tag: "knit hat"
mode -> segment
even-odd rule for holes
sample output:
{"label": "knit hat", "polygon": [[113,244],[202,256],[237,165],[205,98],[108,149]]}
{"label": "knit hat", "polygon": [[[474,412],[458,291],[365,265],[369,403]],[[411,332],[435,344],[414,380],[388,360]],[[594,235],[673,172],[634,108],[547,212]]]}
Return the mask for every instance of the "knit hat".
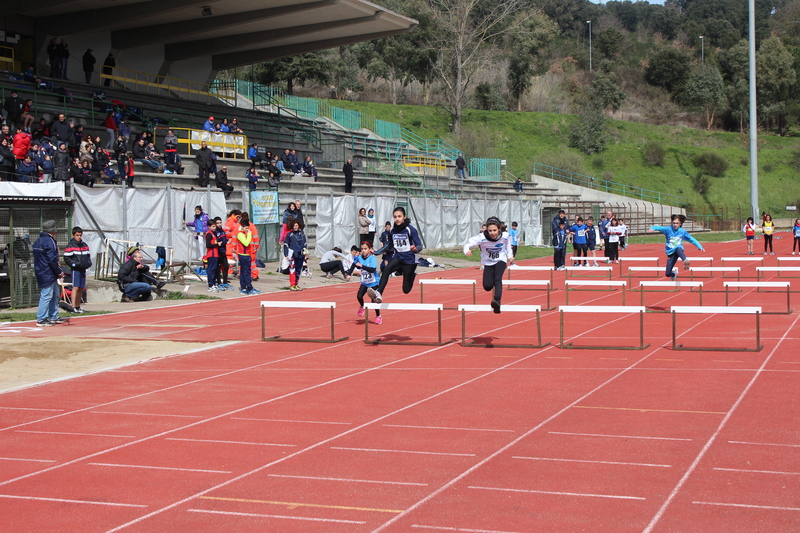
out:
{"label": "knit hat", "polygon": [[55,233],[57,230],[57,223],[53,220],[48,220],[43,223],[42,227],[42,231],[46,233]]}

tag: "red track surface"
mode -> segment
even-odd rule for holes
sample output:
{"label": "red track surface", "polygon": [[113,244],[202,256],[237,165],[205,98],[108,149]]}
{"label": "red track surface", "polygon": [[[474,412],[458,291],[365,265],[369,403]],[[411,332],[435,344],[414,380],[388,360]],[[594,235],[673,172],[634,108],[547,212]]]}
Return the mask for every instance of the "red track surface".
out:
{"label": "red track surface", "polygon": [[[612,532],[800,532],[800,403],[795,401],[800,380],[799,314],[763,316],[762,352],[671,351],[671,315],[646,314],[646,351],[483,348],[364,345],[362,319],[355,316],[355,283],[306,291],[148,311],[74,319],[71,325],[34,332],[30,336],[74,335],[91,337],[242,341],[230,345],[0,394],[0,509],[3,531],[107,532],[331,531]],[[335,345],[260,342],[259,301],[268,298],[337,301],[337,333],[351,338]],[[677,322],[680,340],[690,346],[754,346],[753,316],[683,314]],[[577,344],[636,345],[639,322],[632,316],[571,314],[564,331]],[[525,314],[478,314],[467,325],[479,342],[531,342],[536,322]],[[268,332],[322,339],[330,332],[326,311],[270,310]],[[385,323],[369,333],[431,341],[435,335],[435,312],[385,312]],[[732,295],[731,305],[763,305],[765,310],[780,310],[786,297],[747,290]],[[426,302],[471,303],[470,291],[445,287],[426,289]],[[697,305],[696,294],[648,293],[647,306]],[[619,293],[574,292],[570,304],[619,305]],[[503,303],[545,304],[542,291],[505,291]],[[558,312],[542,312],[543,340],[558,344]],[[710,257],[740,255],[743,243],[708,245]],[[405,297],[394,279],[385,294],[386,301],[418,302],[417,289]],[[444,312],[444,338],[460,337],[460,315]],[[479,277],[477,268],[431,273],[456,279]],[[553,304],[564,303],[563,273],[557,273]],[[636,255],[663,254],[661,245],[630,247]],[[705,305],[723,305],[723,294],[705,293]],[[720,277],[706,282],[706,291],[721,288]],[[628,304],[638,304],[638,293],[628,293]],[[751,264],[742,273],[755,275]]]}

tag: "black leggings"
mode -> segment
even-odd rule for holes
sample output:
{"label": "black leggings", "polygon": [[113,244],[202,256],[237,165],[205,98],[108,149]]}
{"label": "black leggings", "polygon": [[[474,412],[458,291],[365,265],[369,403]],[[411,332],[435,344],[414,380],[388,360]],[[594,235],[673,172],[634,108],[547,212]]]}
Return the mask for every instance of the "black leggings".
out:
{"label": "black leggings", "polygon": [[502,281],[503,275],[506,269],[506,263],[502,261],[499,261],[493,265],[484,265],[483,278],[483,287],[485,291],[490,291],[494,288],[494,300],[500,301],[502,296]]}
{"label": "black leggings", "polygon": [[793,248],[793,252],[797,250],[798,251],[800,251],[800,237],[794,237]]}
{"label": "black leggings", "polygon": [[769,234],[771,235],[764,234],[764,252],[766,253],[767,251],[772,252],[773,250],[773,235]]}
{"label": "black leggings", "polygon": [[346,273],[341,260],[336,260],[334,261],[326,262],[319,265],[321,270],[326,273],[330,273],[341,272],[343,276],[349,275]]}
{"label": "black leggings", "polygon": [[416,264],[410,264],[401,262],[399,258],[392,258],[388,264],[381,279],[378,290],[382,295],[392,272],[402,272],[403,278],[403,293],[406,294],[410,293],[413,287],[415,276]]}
{"label": "black leggings", "polygon": [[221,251],[219,255],[218,262],[223,285],[224,284],[228,284],[228,279],[229,265],[227,256],[225,251]]}
{"label": "black leggings", "polygon": [[607,256],[610,261],[618,260],[619,254],[619,242],[609,242],[606,248],[607,252]]}
{"label": "black leggings", "polygon": [[[361,307],[365,306],[364,305],[364,296],[370,288],[362,284],[361,284],[357,293],[357,299]],[[375,309],[376,316],[380,316],[380,309]]]}

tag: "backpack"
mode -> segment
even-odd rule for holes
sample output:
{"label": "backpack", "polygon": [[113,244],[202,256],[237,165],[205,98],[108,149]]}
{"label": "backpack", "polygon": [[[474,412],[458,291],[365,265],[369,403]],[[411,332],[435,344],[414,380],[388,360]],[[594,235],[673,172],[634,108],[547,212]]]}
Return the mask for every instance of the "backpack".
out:
{"label": "backpack", "polygon": [[97,100],[103,100],[106,98],[106,94],[104,90],[100,89],[95,89],[93,90],[92,91],[91,98]]}

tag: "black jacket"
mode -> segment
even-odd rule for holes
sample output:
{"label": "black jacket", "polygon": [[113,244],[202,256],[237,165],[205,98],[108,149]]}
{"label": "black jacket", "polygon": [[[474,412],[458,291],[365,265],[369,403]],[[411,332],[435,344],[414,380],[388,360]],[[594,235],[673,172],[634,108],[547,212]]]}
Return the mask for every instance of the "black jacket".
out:
{"label": "black jacket", "polygon": [[199,149],[196,153],[196,162],[199,168],[211,168],[212,164],[212,152],[209,147]]}
{"label": "black jacket", "polygon": [[53,123],[50,129],[51,131],[51,135],[55,137],[56,141],[64,142],[68,144],[72,141],[74,130],[70,127],[69,123],[65,121],[63,122],[57,120],[53,122]]}
{"label": "black jacket", "polygon": [[82,57],[83,69],[84,72],[93,72],[96,61],[94,57],[91,52],[87,51]]}
{"label": "black jacket", "polygon": [[347,181],[352,181],[354,176],[354,172],[353,169],[352,164],[348,163],[345,163],[342,170],[343,170],[344,176]]}
{"label": "black jacket", "polygon": [[215,176],[215,182],[217,187],[221,188],[227,186],[229,182],[228,176],[226,171],[219,170]]}
{"label": "black jacket", "polygon": [[145,148],[145,146],[141,145],[137,142],[133,146],[132,151],[134,159],[147,159],[147,154]]}
{"label": "black jacket", "polygon": [[10,118],[14,118],[18,117],[22,114],[24,107],[24,100],[19,97],[10,97],[6,99],[4,104],[4,108],[7,112]]}
{"label": "black jacket", "polygon": [[15,164],[16,159],[11,149],[4,146],[0,145],[0,158],[2,158],[2,162],[0,165],[4,167],[13,169]]}
{"label": "black jacket", "polygon": [[115,59],[109,55],[104,61],[102,67],[102,73],[110,75],[113,73],[113,69],[116,65]]}
{"label": "black jacket", "polygon": [[118,274],[118,280],[126,287],[130,284],[136,282],[143,282],[147,283],[151,282],[151,276],[149,273],[149,266],[143,264],[142,268],[138,269],[137,268],[138,263],[132,259],[130,259],[120,267]]}
{"label": "black jacket", "polygon": [[456,167],[460,169],[464,169],[466,164],[465,159],[461,156],[460,156],[455,160]]}
{"label": "black jacket", "polygon": [[61,181],[69,181],[69,169],[71,161],[70,155],[65,151],[58,150],[53,157],[54,173],[54,179]]}

